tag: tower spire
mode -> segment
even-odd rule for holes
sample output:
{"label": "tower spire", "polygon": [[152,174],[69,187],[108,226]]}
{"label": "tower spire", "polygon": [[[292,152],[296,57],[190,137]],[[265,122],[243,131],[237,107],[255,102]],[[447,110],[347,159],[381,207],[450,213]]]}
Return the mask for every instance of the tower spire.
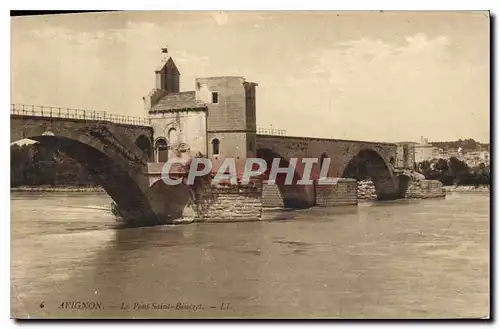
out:
{"label": "tower spire", "polygon": [[161,66],[155,70],[156,76],[156,89],[164,90],[171,93],[174,92],[179,92],[179,79],[180,73],[177,68],[173,60],[169,55],[167,45],[161,47],[161,53],[163,57],[161,61]]}

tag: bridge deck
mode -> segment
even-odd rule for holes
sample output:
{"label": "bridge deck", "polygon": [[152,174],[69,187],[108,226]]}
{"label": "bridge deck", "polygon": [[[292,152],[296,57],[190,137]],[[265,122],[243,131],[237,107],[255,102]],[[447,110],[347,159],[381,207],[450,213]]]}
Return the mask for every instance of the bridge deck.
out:
{"label": "bridge deck", "polygon": [[310,141],[315,140],[320,141],[343,142],[355,143],[372,144],[392,146],[398,145],[395,143],[384,142],[370,141],[355,140],[339,139],[319,137],[307,137],[295,136],[275,135],[261,134],[257,134],[257,139],[274,139],[272,138],[281,139],[297,140]]}
{"label": "bridge deck", "polygon": [[144,126],[151,126],[149,118],[110,114],[104,111],[87,110],[66,108],[34,105],[18,104],[11,104],[10,112],[11,116],[21,116],[36,117],[51,118],[72,119],[101,122],[108,122],[127,125]]}

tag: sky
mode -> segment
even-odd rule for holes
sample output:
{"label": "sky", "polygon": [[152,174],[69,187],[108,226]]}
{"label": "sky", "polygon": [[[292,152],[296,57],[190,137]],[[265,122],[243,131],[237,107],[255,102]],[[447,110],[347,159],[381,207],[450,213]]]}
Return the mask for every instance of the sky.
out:
{"label": "sky", "polygon": [[265,128],[273,127],[287,130],[287,135],[391,142],[419,141],[422,135],[432,141],[441,141],[473,138],[482,142],[489,142],[490,110],[489,100],[490,68],[489,16],[486,12],[160,12],[147,11],[51,15],[11,18],[11,103],[103,110],[116,114],[146,116],[142,100],[154,87],[154,71],[162,59],[161,48],[167,46],[181,73],[181,90],[194,90],[195,77],[222,76],[241,76],[257,84],[257,126]]}

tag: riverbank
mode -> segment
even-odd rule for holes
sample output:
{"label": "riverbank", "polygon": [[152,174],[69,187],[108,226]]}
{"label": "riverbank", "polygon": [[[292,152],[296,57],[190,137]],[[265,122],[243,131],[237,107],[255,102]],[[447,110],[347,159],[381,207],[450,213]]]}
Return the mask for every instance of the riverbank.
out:
{"label": "riverbank", "polygon": [[101,187],[90,187],[68,186],[60,186],[56,187],[52,186],[20,186],[18,187],[11,187],[10,190],[12,192],[105,192]]}
{"label": "riverbank", "polygon": [[[67,186],[60,186],[56,187],[52,186],[21,186],[17,187],[11,187],[10,192],[104,192],[103,187],[89,187]],[[372,181],[360,181],[358,184],[358,199],[363,200],[375,200],[376,198],[375,188]],[[457,192],[469,192],[474,193],[479,192],[486,193],[490,193],[490,186],[464,186],[444,186],[443,188],[446,193]]]}
{"label": "riverbank", "polygon": [[457,192],[478,193],[490,193],[490,186],[482,185],[477,187],[475,186],[467,186],[461,185],[459,186],[445,186],[443,187],[447,194],[448,193]]}

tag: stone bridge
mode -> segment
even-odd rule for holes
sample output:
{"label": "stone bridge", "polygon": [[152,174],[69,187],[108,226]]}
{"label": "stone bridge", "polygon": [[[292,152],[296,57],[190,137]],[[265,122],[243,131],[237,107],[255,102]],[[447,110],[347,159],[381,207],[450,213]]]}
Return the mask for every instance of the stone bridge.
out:
{"label": "stone bridge", "polygon": [[158,222],[154,205],[155,194],[150,192],[146,168],[152,157],[152,144],[153,132],[146,119],[122,116],[110,115],[103,112],[35,106],[17,105],[12,105],[10,122],[11,128],[11,143],[25,138],[36,141],[59,150],[74,159],[88,171],[96,182],[106,191],[116,204],[128,222],[140,221],[140,226],[149,223],[154,224]]}
{"label": "stone bridge", "polygon": [[261,135],[257,135],[256,143],[257,157],[265,159],[270,169],[273,158],[281,158],[280,167],[288,167],[291,158],[298,158],[292,186],[283,185],[283,177],[277,177],[276,181],[286,207],[299,208],[308,207],[314,204],[315,198],[313,184],[299,185],[295,183],[304,177],[304,167],[303,158],[314,158],[319,160],[312,166],[311,179],[315,180],[319,178],[321,166],[325,161],[330,161],[327,177],[336,177],[353,178],[360,180],[369,177],[373,180],[375,186],[378,199],[383,200],[395,199],[405,192],[401,191],[408,183],[407,179],[400,178],[400,173],[395,170],[394,165],[397,154],[397,144],[360,141],[313,138]]}
{"label": "stone bridge", "polygon": [[[21,105],[11,105],[11,143],[23,139],[31,139],[58,150],[73,158],[89,172],[94,179],[109,195],[117,205],[121,215],[128,222],[135,225],[157,224],[180,217],[186,204],[193,196],[189,190],[180,186],[174,187],[168,186],[151,175],[160,175],[163,163],[153,163],[153,131],[148,119],[115,115],[111,115],[104,112]],[[314,184],[304,185],[295,184],[304,177],[302,158],[315,158],[319,161],[312,166],[311,180],[316,180],[319,176],[321,164],[325,161],[330,161],[327,177],[348,177],[360,180],[369,176],[374,182],[379,200],[393,199],[401,195],[402,185],[408,186],[408,180],[397,178],[405,173],[395,171],[393,164],[397,154],[397,144],[314,138],[257,135],[256,142],[257,157],[265,159],[270,169],[274,158],[281,158],[280,167],[287,167],[291,158],[298,159],[292,186],[284,186],[283,181],[284,175],[278,175],[276,181],[286,207],[297,208],[309,207],[315,205]]]}

